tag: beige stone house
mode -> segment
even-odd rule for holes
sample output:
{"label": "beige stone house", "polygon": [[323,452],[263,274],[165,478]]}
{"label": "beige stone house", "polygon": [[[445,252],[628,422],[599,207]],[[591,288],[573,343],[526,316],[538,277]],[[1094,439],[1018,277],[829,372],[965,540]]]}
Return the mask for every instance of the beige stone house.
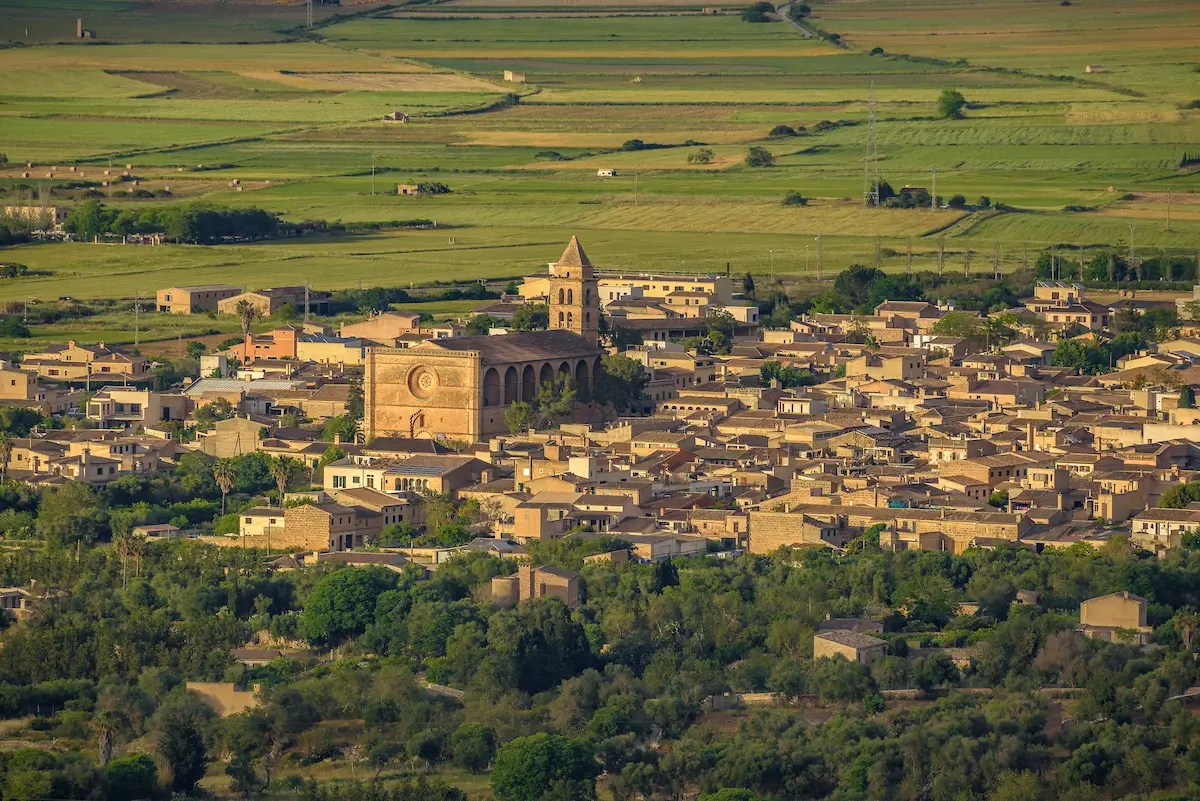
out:
{"label": "beige stone house", "polygon": [[869,665],[882,658],[886,655],[887,644],[884,640],[852,630],[831,630],[816,634],[813,640],[813,659],[841,656],[848,660]]}
{"label": "beige stone house", "polygon": [[1153,628],[1147,625],[1147,600],[1126,591],[1122,591],[1086,600],[1080,605],[1080,623],[1077,630],[1088,637],[1112,642],[1125,642],[1141,645],[1149,644],[1153,638]]}
{"label": "beige stone house", "polygon": [[577,606],[579,602],[579,576],[576,572],[550,566],[534,567],[522,563],[514,576],[492,578],[491,590],[493,602],[499,605],[514,605],[521,602],[544,598],[552,598],[560,601],[569,606]]}
{"label": "beige stone house", "polygon": [[239,294],[242,290],[235,286],[223,284],[167,287],[156,291],[156,310],[161,313],[184,314],[194,314],[218,310],[219,301]]}

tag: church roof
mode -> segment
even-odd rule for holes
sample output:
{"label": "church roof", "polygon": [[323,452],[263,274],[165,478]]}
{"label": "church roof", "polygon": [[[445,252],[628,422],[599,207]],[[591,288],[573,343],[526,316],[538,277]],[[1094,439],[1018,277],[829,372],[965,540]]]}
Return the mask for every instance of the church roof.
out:
{"label": "church roof", "polygon": [[584,251],[577,237],[573,235],[567,247],[560,258],[556,263],[556,266],[573,267],[591,267],[593,266]]}
{"label": "church roof", "polygon": [[471,351],[480,353],[482,362],[486,364],[502,364],[527,361],[566,359],[577,357],[595,357],[599,352],[599,348],[580,335],[564,330],[547,330],[543,331],[517,332],[505,334],[446,338],[431,340],[425,345],[451,351]]}

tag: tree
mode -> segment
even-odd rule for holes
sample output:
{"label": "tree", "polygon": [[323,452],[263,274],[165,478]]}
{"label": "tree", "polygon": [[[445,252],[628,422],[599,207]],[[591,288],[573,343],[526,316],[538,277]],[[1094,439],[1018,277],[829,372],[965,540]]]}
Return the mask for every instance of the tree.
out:
{"label": "tree", "polygon": [[726,354],[731,352],[733,341],[737,326],[737,322],[731,313],[723,309],[717,309],[710,312],[705,319],[705,324],[708,338],[719,353]]}
{"label": "tree", "polygon": [[764,147],[758,145],[749,147],[745,160],[746,165],[754,168],[775,166],[775,159],[773,154]]}
{"label": "tree", "polygon": [[835,280],[834,291],[845,301],[846,305],[854,309],[865,309],[871,298],[875,282],[886,277],[882,270],[855,264],[839,273]]}
{"label": "tree", "polygon": [[954,209],[963,209],[966,205],[966,199],[964,195],[960,194],[954,194],[947,202],[947,207]]}
{"label": "tree", "polygon": [[509,408],[505,410],[505,422],[512,436],[518,436],[525,433],[531,428],[534,418],[534,411],[530,404],[522,401],[512,403]]}
{"label": "tree", "polygon": [[702,149],[688,155],[687,159],[687,163],[692,164],[697,164],[706,165],[711,163],[715,158],[715,152],[710,148],[700,148]]}
{"label": "tree", "polygon": [[279,495],[279,506],[283,508],[285,491],[293,476],[298,463],[290,457],[284,456],[278,456],[270,462],[269,471],[276,484]]}
{"label": "tree", "polygon": [[13,448],[13,439],[7,431],[0,431],[0,482],[7,481],[7,469],[10,461]]}
{"label": "tree", "polygon": [[233,461],[227,458],[217,459],[213,467],[214,478],[221,491],[221,515],[226,514],[226,496],[236,483],[237,479],[237,471]]}
{"label": "tree", "polygon": [[539,801],[552,798],[556,801],[594,801],[596,797],[595,781],[600,771],[589,742],[543,732],[509,741],[498,750],[491,776],[491,788],[499,801]]}
{"label": "tree", "polygon": [[570,609],[557,600],[540,600],[495,614],[488,621],[487,645],[493,654],[512,660],[515,671],[517,689],[532,694],[552,689],[565,679],[577,674],[592,664],[592,653],[583,626],[573,618]]}
{"label": "tree", "polygon": [[741,16],[742,21],[754,23],[763,23],[771,21],[767,15],[775,11],[774,4],[767,2],[757,2],[742,11]]}
{"label": "tree", "polygon": [[88,485],[72,481],[57,487],[51,487],[44,492],[38,509],[37,532],[51,544],[62,547],[78,543],[89,544],[97,538],[103,529],[106,521],[106,514],[98,498]]}
{"label": "tree", "polygon": [[316,583],[305,604],[301,616],[301,627],[305,636],[310,642],[322,644],[335,644],[350,636],[361,634],[374,620],[375,603],[379,595],[395,587],[396,581],[394,574],[380,568],[345,568],[329,574]]}
{"label": "tree", "polygon": [[[1185,409],[1190,409],[1195,408],[1195,395],[1194,391],[1190,385],[1186,385],[1180,389],[1178,408]],[[4,458],[3,445],[0,442],[0,459]]]}
{"label": "tree", "polygon": [[743,277],[742,282],[743,294],[749,298],[753,298],[755,294],[755,282],[751,273],[747,272]]}
{"label": "tree", "polygon": [[537,388],[536,407],[540,421],[544,425],[550,425],[555,418],[564,417],[570,415],[574,408],[576,394],[570,377],[563,374],[550,381],[540,383]]}
{"label": "tree", "polygon": [[602,358],[601,369],[596,376],[594,398],[597,403],[610,404],[619,411],[627,411],[640,408],[645,398],[645,389],[650,378],[642,363],[624,356],[605,354]]}
{"label": "tree", "polygon": [[453,763],[459,768],[474,773],[484,773],[496,753],[496,739],[494,730],[490,727],[476,723],[467,722],[458,727],[451,736],[450,745]]}
{"label": "tree", "polygon": [[157,787],[157,771],[154,761],[146,754],[132,754],[112,760],[104,768],[104,776],[109,787],[108,801],[136,801],[153,797]]}
{"label": "tree", "polygon": [[963,111],[966,106],[966,101],[964,97],[959,91],[951,89],[946,89],[940,94],[937,103],[938,113],[940,117],[950,119],[957,119],[963,117]]}
{"label": "tree", "polygon": [[472,336],[487,335],[492,328],[504,327],[500,319],[489,314],[475,314],[467,323],[465,327],[465,333]]}
{"label": "tree", "polygon": [[546,304],[525,304],[514,312],[512,323],[513,330],[522,331],[545,330],[549,325],[549,312]]}
{"label": "tree", "polygon": [[196,409],[193,416],[198,426],[203,429],[211,428],[215,422],[223,420],[232,419],[236,413],[236,410],[227,398],[221,397],[213,400]]}
{"label": "tree", "polygon": [[808,200],[798,191],[793,190],[786,193],[782,201],[782,205],[787,206],[807,206]]}
{"label": "tree", "polygon": [[171,773],[170,788],[179,793],[190,793],[205,774],[209,756],[204,735],[212,714],[208,707],[195,696],[184,693],[170,698],[156,713],[157,735],[155,741],[156,748]]}
{"label": "tree", "polygon": [[248,299],[244,298],[239,300],[235,307],[235,313],[239,319],[244,337],[251,333],[251,327],[253,323],[260,315],[260,310]]}
{"label": "tree", "polygon": [[939,336],[969,339],[982,339],[984,335],[983,321],[977,312],[952,311],[947,313],[933,325],[931,332]]}

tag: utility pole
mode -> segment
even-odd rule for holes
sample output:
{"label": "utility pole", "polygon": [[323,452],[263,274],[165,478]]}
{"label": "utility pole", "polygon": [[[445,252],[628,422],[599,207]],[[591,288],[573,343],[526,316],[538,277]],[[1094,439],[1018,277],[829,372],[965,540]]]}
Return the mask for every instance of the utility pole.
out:
{"label": "utility pole", "polygon": [[913,271],[913,238],[910,236],[907,243],[907,274],[911,275]]}
{"label": "utility pole", "polygon": [[313,26],[313,0],[307,0],[306,5],[306,28],[311,29]]}
{"label": "utility pole", "polygon": [[878,234],[875,239],[874,254],[874,266],[877,270],[881,269],[881,239]]}
{"label": "utility pole", "polygon": [[1168,190],[1166,218],[1165,232],[1171,232],[1171,217],[1170,219],[1171,212],[1172,192]]}
{"label": "utility pole", "polygon": [[937,168],[935,165],[932,169],[931,196],[931,212],[936,211],[938,207],[936,185]]}
{"label": "utility pole", "polygon": [[1027,271],[1028,267],[1028,245],[1026,242],[1023,246],[1022,257],[1022,269]]}
{"label": "utility pole", "polygon": [[638,195],[639,181],[638,170],[635,166],[635,185],[634,206],[638,205]]}
{"label": "utility pole", "polygon": [[823,234],[819,232],[816,236],[817,246],[817,279],[818,281],[822,280],[823,258]]}
{"label": "utility pole", "polygon": [[805,256],[805,264],[804,273],[806,277],[809,270],[810,245],[806,245]]}
{"label": "utility pole", "polygon": [[142,294],[139,292],[135,300],[134,313],[135,311],[135,340],[134,344],[136,348],[139,344],[139,334],[140,330],[139,325],[140,319],[140,302],[143,298]]}
{"label": "utility pole", "polygon": [[371,195],[374,196],[375,194],[375,155],[372,153],[371,183]]}
{"label": "utility pole", "polygon": [[964,255],[964,276],[970,276],[970,266],[974,256],[974,252],[971,250],[967,250]]}
{"label": "utility pole", "polygon": [[994,280],[998,280],[1000,275],[1000,271],[999,267],[1000,263],[1000,252],[999,245],[994,243],[993,260],[993,273]]}
{"label": "utility pole", "polygon": [[770,276],[773,283],[775,278],[774,263],[774,253],[773,249],[769,250],[770,258]]}
{"label": "utility pole", "polygon": [[942,275],[944,271],[944,264],[945,250],[944,237],[939,242],[938,269],[938,274]]}
{"label": "utility pole", "polygon": [[876,110],[873,80],[870,85],[868,104],[866,146],[864,161],[864,180],[863,207],[878,207],[880,202],[879,193],[878,159],[876,137]]}
{"label": "utility pole", "polygon": [[1141,273],[1140,266],[1137,262],[1135,238],[1136,232],[1136,224],[1131,221],[1128,224],[1130,234],[1129,239],[1129,265],[1134,271],[1136,280],[1141,281]]}

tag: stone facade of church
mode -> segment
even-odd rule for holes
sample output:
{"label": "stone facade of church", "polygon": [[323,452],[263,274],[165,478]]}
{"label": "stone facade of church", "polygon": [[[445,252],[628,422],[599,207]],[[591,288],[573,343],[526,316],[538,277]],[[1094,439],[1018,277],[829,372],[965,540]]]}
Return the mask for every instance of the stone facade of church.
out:
{"label": "stone facade of church", "polygon": [[559,262],[551,267],[556,280],[550,308],[551,330],[431,340],[411,348],[369,348],[366,356],[364,380],[364,426],[366,436],[441,437],[472,442],[508,431],[504,413],[513,402],[534,400],[539,385],[563,375],[570,376],[580,400],[588,401],[602,352],[597,344],[599,301],[593,269],[575,237]]}

